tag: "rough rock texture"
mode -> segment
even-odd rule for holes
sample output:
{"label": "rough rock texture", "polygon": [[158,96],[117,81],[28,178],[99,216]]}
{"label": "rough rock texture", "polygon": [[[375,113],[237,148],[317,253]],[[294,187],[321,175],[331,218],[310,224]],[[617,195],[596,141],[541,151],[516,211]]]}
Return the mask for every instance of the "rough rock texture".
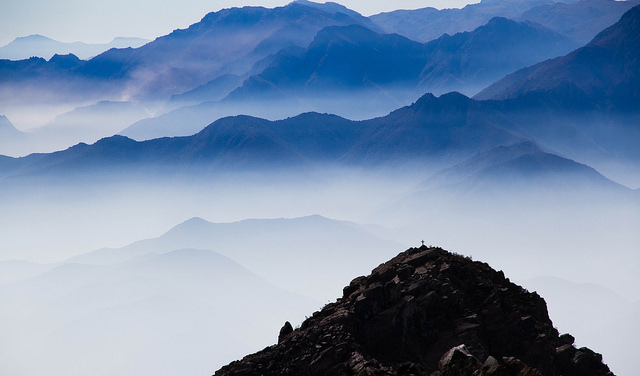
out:
{"label": "rough rock texture", "polygon": [[436,248],[422,247],[409,249],[373,270],[371,275],[354,279],[343,291],[343,297],[314,314],[293,331],[283,328],[277,344],[225,366],[216,372],[215,376],[238,375],[346,375],[517,376],[565,376],[612,375],[601,356],[586,348],[575,349],[571,335],[560,336],[548,316],[545,300],[535,293],[531,293],[510,282],[501,271],[495,271],[486,264]]}

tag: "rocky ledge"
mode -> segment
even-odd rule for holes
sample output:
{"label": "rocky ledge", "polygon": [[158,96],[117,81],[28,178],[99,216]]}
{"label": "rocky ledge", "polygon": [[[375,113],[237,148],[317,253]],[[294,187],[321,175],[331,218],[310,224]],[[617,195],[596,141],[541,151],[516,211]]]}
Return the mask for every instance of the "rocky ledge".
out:
{"label": "rocky ledge", "polygon": [[356,278],[344,289],[342,298],[326,306],[295,329],[287,322],[281,330],[277,344],[225,366],[216,372],[216,376],[239,375],[349,375],[512,376],[569,376],[612,375],[600,355],[587,348],[575,348],[574,339],[570,334],[559,335],[548,315],[546,303],[540,296],[510,282],[501,271],[495,271],[488,265],[438,248],[424,247],[410,249],[374,269],[369,276]]}

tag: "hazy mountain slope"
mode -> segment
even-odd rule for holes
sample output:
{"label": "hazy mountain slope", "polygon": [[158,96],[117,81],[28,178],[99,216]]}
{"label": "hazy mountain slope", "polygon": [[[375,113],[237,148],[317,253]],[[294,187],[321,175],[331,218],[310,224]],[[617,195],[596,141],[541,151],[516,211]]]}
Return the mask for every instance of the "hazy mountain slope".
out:
{"label": "hazy mountain slope", "polygon": [[620,110],[637,111],[640,100],[640,73],[640,58],[640,7],[636,6],[622,16],[619,22],[598,34],[589,44],[567,55],[523,69],[508,76],[489,87],[475,97],[479,99],[499,99],[516,98],[524,96],[558,95],[569,90],[575,90],[584,96],[588,104],[597,104],[603,106],[613,106]]}
{"label": "hazy mountain slope", "polygon": [[425,184],[425,188],[436,189],[448,192],[457,192],[461,194],[513,194],[517,195],[531,193],[557,195],[569,193],[576,196],[581,190],[592,191],[608,191],[610,195],[618,195],[631,194],[630,190],[606,178],[592,168],[576,162],[542,150],[535,144],[531,142],[523,142],[507,146],[501,146],[476,155],[466,161],[445,170],[431,177]]}
{"label": "hazy mountain slope", "polygon": [[0,114],[0,154],[11,154],[18,153],[22,150],[23,146],[29,142],[33,138],[31,134],[19,131],[14,126],[6,116]]}
{"label": "hazy mountain slope", "polygon": [[[220,100],[227,96],[231,91],[241,85],[243,80],[241,76],[230,74],[225,74],[210,81],[205,84],[184,93],[173,95],[167,105],[168,108],[172,109],[191,104],[196,104],[204,102],[211,102]],[[164,135],[169,135],[168,133]]]}
{"label": "hazy mountain slope", "polygon": [[0,114],[0,139],[3,141],[14,141],[22,137],[26,137],[26,134],[17,130],[6,116]]}
{"label": "hazy mountain slope", "polygon": [[379,163],[399,161],[424,161],[430,159],[455,159],[470,155],[476,152],[506,143],[510,143],[520,139],[518,135],[507,130],[506,126],[511,121],[499,113],[483,106],[459,93],[448,93],[437,98],[429,93],[412,105],[397,110],[385,117],[373,119],[366,123],[373,129],[370,136],[358,143],[344,158],[362,163]]}
{"label": "hazy mountain slope", "polygon": [[470,32],[461,33],[450,36],[446,35],[425,45],[430,52],[428,61],[420,75],[421,87],[434,92],[442,92],[456,90],[471,95],[502,77],[506,73],[554,57],[563,55],[578,47],[578,43],[533,23],[519,23],[503,18],[492,18],[488,23]]}
{"label": "hazy mountain slope", "polygon": [[336,2],[315,2],[304,0],[294,0],[293,3],[319,9],[325,12],[332,14],[342,14],[348,17],[358,21],[358,23],[368,28],[377,32],[381,32],[381,29],[373,22],[367,17],[362,16],[361,14],[346,7]]}
{"label": "hazy mountain slope", "polygon": [[[58,116],[71,111],[76,107],[87,107],[103,101],[119,102],[126,101],[139,103],[153,113],[162,112],[163,102],[176,95],[190,92],[209,83],[215,86],[219,77],[246,76],[256,64],[283,49],[307,47],[318,31],[328,26],[362,24],[375,28],[371,21],[357,13],[335,5],[292,3],[286,6],[270,9],[259,7],[231,8],[207,14],[202,20],[183,30],[176,30],[139,48],[111,49],[87,61],[81,60],[74,55],[54,55],[49,61],[38,58],[16,61],[0,60],[0,112],[10,117],[21,130],[45,126]],[[49,152],[81,142],[93,142],[92,137],[81,137],[86,128],[81,126],[59,138],[59,143],[52,146],[46,136],[15,154],[24,155],[34,152]],[[211,122],[222,117],[245,113],[240,108],[230,108],[211,116],[199,117],[197,126],[187,126],[188,131],[168,132],[155,132],[153,136],[186,135],[195,133]],[[210,100],[217,90],[224,96],[241,82],[227,82],[222,89],[195,91]],[[117,124],[120,120],[114,112],[103,119],[104,123]],[[285,114],[291,117],[303,111],[296,111]],[[104,137],[113,133],[99,135]]]}
{"label": "hazy mountain slope", "polygon": [[482,1],[478,4],[472,4],[460,9],[448,9],[438,10],[434,8],[426,8],[414,10],[398,10],[369,17],[386,32],[397,33],[416,41],[427,42],[440,37],[445,33],[452,35],[459,32],[470,31],[486,23],[493,17],[503,17],[520,21],[528,21],[536,23],[572,39],[582,45],[587,43],[599,32],[617,22],[621,15],[632,7],[638,4],[637,0],[626,1],[604,0],[590,0],[586,1],[565,1],[561,2],[545,1]]}
{"label": "hazy mountain slope", "polygon": [[[0,314],[0,331],[4,340],[0,360],[3,370],[15,374],[35,374],[43,372],[56,375],[80,375],[90,373],[98,375],[138,375],[143,368],[160,375],[173,375],[184,372],[202,374],[212,367],[216,368],[248,351],[255,351],[270,343],[275,334],[271,328],[292,316],[299,320],[319,304],[307,298],[280,290],[227,258],[210,251],[182,249],[160,255],[150,254],[108,267],[68,263],[26,281],[0,288],[0,300],[5,308]],[[39,362],[32,362],[34,354],[38,354]]]}
{"label": "hazy mountain slope", "polygon": [[[424,45],[409,40],[394,34],[390,35],[377,34],[361,26],[335,27],[322,30],[303,54],[281,54],[269,68],[244,82],[243,86],[229,95],[229,99],[248,100],[265,97],[316,96],[321,99],[325,96],[339,96],[343,101],[356,92],[376,89],[389,92],[401,100],[418,92],[430,92],[439,93],[453,91],[472,93],[511,71],[573,50],[577,45],[568,39],[538,26],[497,18],[471,32],[442,37]],[[346,90],[348,94],[328,94],[338,90]]]}
{"label": "hazy mountain slope", "polygon": [[138,102],[124,101],[100,101],[90,105],[77,107],[70,111],[59,115],[49,122],[38,128],[33,130],[34,137],[39,141],[39,145],[44,146],[50,150],[59,150],[65,148],[71,143],[75,144],[79,142],[93,143],[102,138],[114,135],[134,122],[148,117],[151,113],[144,104]]}
{"label": "hazy mountain slope", "polygon": [[[595,155],[617,155],[619,159],[634,160],[634,130],[617,124],[607,127],[608,135],[594,136],[602,124],[580,123],[583,117],[570,117],[572,109],[562,105],[540,112],[528,112],[530,108],[511,101],[476,101],[457,93],[450,93],[437,98],[429,93],[410,106],[401,108],[383,117],[362,121],[350,121],[333,115],[309,113],[282,120],[274,121],[245,116],[228,117],[217,121],[193,136],[155,139],[139,142],[120,136],[103,139],[92,145],[80,144],[66,150],[49,154],[36,154],[17,159],[4,159],[0,175],[5,177],[26,174],[32,176],[62,176],[67,173],[78,174],[98,172],[115,174],[136,173],[173,175],[195,173],[190,168],[197,168],[206,175],[232,171],[248,171],[266,168],[277,172],[292,168],[352,166],[388,167],[401,161],[407,171],[416,164],[434,166],[456,163],[475,154],[499,146],[530,139],[549,149],[555,149],[576,160]],[[606,114],[592,111],[583,116],[591,116],[590,121],[605,118]]]}
{"label": "hazy mountain slope", "polygon": [[397,33],[416,41],[427,42],[440,37],[445,33],[451,35],[461,32],[471,31],[484,24],[494,17],[500,17],[513,18],[519,16],[524,12],[538,5],[545,4],[552,4],[552,1],[540,0],[528,0],[508,1],[484,0],[477,4],[470,4],[461,9],[446,9],[438,10],[434,8],[426,8],[414,10],[400,10],[374,15],[369,18],[387,33]]}
{"label": "hazy mountain slope", "polygon": [[26,157],[15,159],[14,167],[23,173],[53,175],[70,173],[90,176],[92,171],[100,168],[104,172],[120,172],[125,173],[139,167],[144,171],[153,173],[155,167],[174,167],[187,173],[187,168],[202,166],[215,172],[216,168],[220,171],[231,168],[254,168],[265,165],[299,165],[309,161],[304,159],[299,159],[300,155],[280,138],[274,127],[273,123],[266,120],[244,116],[220,119],[195,135],[187,137],[164,138],[138,142],[122,136],[115,136],[102,139],[91,145],[79,144],[63,151],[47,154],[33,154]]}
{"label": "hazy mountain slope", "polygon": [[587,0],[589,1],[565,2],[558,2],[540,5],[525,12],[520,16],[515,19],[520,20],[525,20],[537,23],[544,26],[549,29],[569,37],[575,40],[581,44],[586,44],[598,33],[617,22],[623,14],[634,6],[640,4],[638,0],[617,1],[613,0]]}
{"label": "hazy mountain slope", "polygon": [[[202,21],[184,30],[177,31],[133,52],[127,60],[132,62],[128,66],[134,65],[140,69],[155,71],[159,69],[167,73],[158,75],[146,84],[148,89],[161,88],[168,83],[180,85],[172,90],[179,94],[180,88],[191,89],[214,78],[223,74],[244,74],[258,60],[283,48],[291,46],[306,46],[318,30],[326,26],[349,24],[359,22],[341,13],[328,13],[316,7],[310,7],[295,3],[286,6],[272,9],[258,8],[225,9],[205,16]],[[174,68],[177,72],[171,72],[170,68]]]}
{"label": "hazy mountain slope", "polygon": [[[57,104],[63,104],[70,101],[87,101],[97,97],[108,97],[114,94],[114,90],[119,90],[113,82],[105,82],[97,69],[89,75],[78,73],[87,63],[71,53],[67,55],[55,55],[48,60],[35,57],[20,61],[0,60],[0,95],[3,102],[3,108],[11,108],[11,104],[15,105],[19,104],[28,105],[55,100]],[[110,76],[115,79],[121,77]]]}
{"label": "hazy mountain slope", "polygon": [[196,217],[177,226],[158,238],[141,241],[120,249],[104,249],[74,258],[69,261],[91,264],[108,265],[148,254],[160,254],[174,249],[187,248],[211,249],[235,260],[242,265],[281,287],[323,301],[327,299],[348,280],[353,273],[362,273],[375,266],[379,259],[389,256],[398,244],[378,238],[354,223],[332,220],[317,215],[308,217],[285,219],[254,219],[231,223],[211,223]]}
{"label": "hazy mountain slope", "polygon": [[328,165],[337,166],[342,164],[379,166],[397,161],[415,162],[435,158],[467,156],[488,148],[520,139],[515,133],[507,131],[504,122],[510,121],[497,112],[484,108],[478,103],[460,94],[452,93],[437,98],[428,94],[412,105],[395,111],[386,117],[354,122],[333,115],[310,113],[279,121],[271,121],[245,116],[239,116],[220,119],[193,136],[157,139],[141,142],[118,136],[103,139],[92,145],[80,144],[63,151],[49,154],[35,154],[8,162],[0,176],[16,175],[16,170],[23,174],[53,176],[67,173],[78,174],[102,171],[121,173],[136,171],[153,173],[158,168],[169,168],[176,172],[188,173],[190,167],[200,167],[211,173],[226,171],[265,168],[280,170],[288,167],[319,166]]}
{"label": "hazy mountain slope", "polygon": [[[301,90],[304,96],[304,90],[317,91],[317,95],[323,95],[325,90],[366,90],[376,86],[393,84],[406,85],[410,79],[418,75],[425,59],[421,45],[396,35],[380,35],[360,26],[338,27],[324,29],[318,34],[302,57],[283,55],[276,63],[257,76],[246,81],[241,88],[231,94],[230,98],[252,99],[250,93],[263,94],[269,96],[281,94],[268,89],[275,87],[282,90],[289,90],[291,95],[298,95]],[[404,65],[404,69],[399,69]]]}
{"label": "hazy mountain slope", "polygon": [[[137,122],[120,133],[138,140],[170,135],[183,136],[197,132],[213,119],[240,113],[272,119],[278,119],[309,111],[334,113],[351,119],[365,119],[386,114],[409,103],[426,92],[438,94],[453,91],[472,94],[513,70],[568,52],[577,46],[564,37],[534,25],[493,18],[488,24],[470,32],[447,36],[423,45],[396,35],[381,35],[358,25],[329,27],[319,32],[307,49],[286,49],[264,61],[265,67],[242,82],[239,88],[231,90],[242,79],[235,76],[223,76],[183,95],[174,96],[166,108],[171,112]],[[215,102],[230,92],[224,100]]]}
{"label": "hazy mountain slope", "polygon": [[[360,23],[370,24],[369,20],[361,16],[357,19],[338,12],[333,7],[311,6],[294,3],[273,9],[257,7],[233,8],[210,13],[199,22],[184,30],[176,30],[170,34],[159,38],[139,48],[111,49],[89,60],[66,67],[60,72],[45,64],[41,69],[46,72],[39,84],[44,94],[54,90],[47,87],[48,81],[56,82],[68,75],[80,81],[79,85],[89,79],[94,81],[94,87],[86,87],[84,94],[91,93],[97,94],[104,89],[101,85],[115,86],[120,95],[164,98],[193,89],[223,74],[242,74],[249,70],[257,61],[286,47],[307,45],[319,30],[327,26]],[[3,62],[3,75],[18,83],[28,80],[30,73],[24,69],[25,62]],[[77,91],[70,87],[65,90],[56,90],[61,100]],[[14,86],[11,90],[21,89]],[[103,94],[104,99],[111,98]]]}
{"label": "hazy mountain slope", "polygon": [[[432,174],[410,192],[383,208],[379,215],[383,217],[402,218],[405,223],[419,223],[427,218],[429,222],[441,217],[434,228],[447,227],[448,221],[453,221],[456,227],[473,226],[473,218],[480,217],[493,218],[486,223],[503,223],[505,218],[512,218],[515,222],[504,226],[513,228],[513,232],[524,231],[530,234],[548,227],[565,228],[565,221],[572,221],[565,231],[571,232],[578,228],[593,228],[592,233],[597,234],[600,230],[599,224],[606,228],[605,223],[621,221],[626,222],[619,228],[629,230],[637,220],[633,212],[640,206],[640,197],[630,189],[608,179],[591,167],[543,150],[532,142],[526,141],[504,146],[499,146],[477,154],[462,162]],[[594,223],[587,219],[598,212],[599,220]],[[538,218],[544,223],[535,224]],[[432,217],[435,213],[439,213],[437,217]]]}
{"label": "hazy mountain slope", "polygon": [[640,8],[636,6],[622,16],[619,22],[598,34],[589,44],[565,56],[537,64],[509,75],[479,93],[475,99],[493,99],[495,107],[509,116],[518,127],[517,131],[540,144],[615,175],[633,186],[637,185],[637,164],[640,157],[637,145],[640,140],[640,128],[636,127],[640,119],[640,65],[640,39]]}
{"label": "hazy mountain slope", "polygon": [[31,57],[40,57],[48,60],[54,55],[74,54],[80,58],[85,60],[95,56],[112,48],[137,48],[149,42],[150,41],[141,38],[121,37],[114,38],[111,42],[100,44],[89,44],[81,42],[66,43],[57,41],[42,35],[31,35],[24,37],[19,37],[7,45],[0,47],[0,59],[19,60],[28,59]]}

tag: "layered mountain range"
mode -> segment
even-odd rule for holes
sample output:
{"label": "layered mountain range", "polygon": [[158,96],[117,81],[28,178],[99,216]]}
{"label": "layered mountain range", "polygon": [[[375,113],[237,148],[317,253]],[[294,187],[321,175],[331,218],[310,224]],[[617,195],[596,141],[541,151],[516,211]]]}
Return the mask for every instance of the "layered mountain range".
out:
{"label": "layered mountain range", "polygon": [[246,100],[261,95],[321,96],[325,91],[340,90],[355,91],[385,88],[391,92],[401,89],[410,91],[404,95],[427,91],[442,93],[456,90],[474,94],[476,88],[484,87],[517,68],[570,52],[578,45],[567,38],[538,26],[510,21],[504,18],[493,18],[486,24],[471,32],[442,37],[423,45],[394,34],[381,35],[361,26],[335,27],[322,30],[306,50],[299,55],[289,52],[278,57],[274,63],[256,76],[251,77],[230,94],[230,99]]}
{"label": "layered mountain range", "polygon": [[[362,259],[387,259],[400,246],[379,238],[358,225],[317,216],[303,218],[247,220],[230,223],[212,223],[200,218],[188,219],[157,238],[144,240],[116,249],[101,249],[53,264],[1,262],[0,299],[10,308],[0,311],[0,330],[6,343],[12,344],[0,354],[2,369],[10,373],[35,374],[47,371],[57,375],[91,373],[106,375],[117,373],[132,375],[143,373],[150,366],[158,374],[196,373],[202,374],[271,343],[272,329],[285,320],[301,320],[333,295],[350,279],[352,273],[364,273],[377,264]],[[109,363],[95,369],[106,354],[115,354]],[[34,350],[43,362],[29,362]]]}
{"label": "layered mountain range", "polygon": [[640,53],[640,38],[637,33],[640,28],[640,8],[635,7],[623,15],[619,22],[601,32],[585,46],[565,56],[543,62],[516,72],[495,83],[477,95],[477,99],[511,99],[523,97],[537,97],[541,100],[548,96],[552,100],[561,100],[566,93],[572,93],[571,97],[565,97],[566,103],[544,102],[537,105],[548,106],[555,104],[564,107],[577,107],[598,106],[611,111],[628,112],[637,112],[640,99],[638,88],[640,81],[639,69],[637,57]]}
{"label": "layered mountain range", "polygon": [[[50,154],[37,154],[15,159],[5,159],[1,166],[2,177],[73,175],[86,174],[94,171],[123,173],[128,172],[140,172],[174,174],[186,169],[195,169],[213,174],[231,171],[320,167],[353,166],[366,166],[384,168],[402,163],[413,165],[420,162],[437,165],[455,162],[503,145],[514,145],[526,139],[524,134],[517,130],[518,126],[503,113],[491,105],[475,101],[460,94],[452,93],[437,98],[432,95],[426,95],[412,105],[395,111],[385,117],[356,122],[332,115],[313,113],[302,114],[285,120],[273,121],[244,116],[231,117],[218,120],[193,136],[137,141],[121,136],[105,138],[92,145],[80,144],[66,150]],[[540,149],[530,148],[534,152],[529,163],[521,158],[520,162],[502,166],[502,175],[510,177],[510,172],[529,176],[538,165],[545,164],[544,170],[551,171],[558,167],[558,176],[571,171],[581,171],[587,167],[553,154],[541,154]]]}
{"label": "layered mountain range", "polygon": [[504,122],[509,121],[498,112],[485,110],[481,104],[460,94],[452,93],[437,98],[428,94],[411,106],[397,110],[385,117],[356,122],[332,115],[313,113],[302,114],[295,117],[276,121],[244,116],[229,117],[216,121],[194,136],[155,139],[140,142],[121,136],[105,138],[92,145],[80,144],[63,151],[50,154],[37,154],[5,161],[2,176],[36,174],[40,171],[67,173],[83,173],[100,167],[106,170],[150,166],[181,167],[201,167],[215,172],[214,166],[222,170],[229,169],[281,168],[285,167],[354,164],[382,165],[395,162],[460,157],[503,144],[518,141],[519,137],[506,129]]}
{"label": "layered mountain range", "polygon": [[[180,359],[193,359],[193,372],[205,372],[274,341],[287,309],[294,313],[277,344],[220,370],[219,374],[293,374],[558,375],[609,374],[600,356],[554,330],[543,300],[517,286],[486,265],[433,247],[412,248],[345,287],[343,296],[294,329],[296,321],[313,303],[304,294],[322,302],[356,275],[389,258],[388,249],[422,237],[452,249],[466,249],[522,279],[550,275],[574,283],[587,280],[628,296],[608,319],[593,346],[606,345],[605,361],[615,370],[640,370],[631,353],[633,337],[615,332],[636,327],[640,196],[640,92],[639,7],[636,1],[597,0],[557,3],[541,0],[485,0],[458,10],[399,11],[367,18],[338,4],[299,1],[274,9],[251,7],[227,9],[205,15],[202,21],[137,48],[112,49],[86,61],[70,54],[0,63],[0,142],[0,157],[0,232],[2,260],[40,258],[59,264],[0,262],[6,286],[0,287],[0,300],[15,308],[0,312],[0,335],[18,340],[0,356],[3,368],[15,373],[44,373],[50,363],[57,374],[92,373],[82,354],[94,365],[103,358],[95,339],[110,335],[105,347],[113,355],[131,332],[137,334],[123,359],[104,369],[103,374],[142,374],[151,362],[157,374],[182,371],[170,354],[156,355],[170,344],[182,346]],[[591,332],[598,320],[594,309],[585,309],[575,335]],[[570,312],[560,295],[554,297],[555,312]],[[35,365],[27,350],[52,355]],[[597,305],[584,296],[577,306]],[[266,316],[254,322],[254,308]],[[220,348],[216,362],[207,359]],[[152,317],[156,326],[143,326]]]}
{"label": "layered mountain range", "polygon": [[[306,46],[320,29],[334,25],[361,24],[375,28],[369,20],[345,8],[328,6],[324,7],[293,3],[287,6],[273,9],[257,7],[234,8],[208,14],[201,21],[184,30],[177,30],[138,48],[111,49],[87,61],[80,60],[73,55],[56,55],[49,61],[42,59],[31,59],[20,62],[2,61],[3,87],[15,81],[19,85],[32,84],[47,88],[63,80],[79,85],[85,95],[99,95],[99,91],[111,88],[119,95],[148,97],[161,97],[186,91],[223,74],[245,74],[255,63],[284,48],[294,46]],[[68,89],[59,91],[60,100],[73,93]],[[88,81],[93,83],[93,88],[82,86]]]}
{"label": "layered mountain range", "polygon": [[[383,20],[391,14],[367,18],[340,5],[297,1],[286,6],[272,9],[253,7],[225,9],[205,16],[199,23],[159,38],[139,48],[111,49],[87,61],[60,52],[48,60],[38,58],[16,61],[0,60],[0,111],[22,130],[31,129],[39,136],[37,141],[15,142],[10,154],[57,150],[79,142],[91,142],[124,130],[122,134],[139,139],[193,134],[217,118],[241,114],[277,119],[310,111],[333,113],[350,118],[365,119],[382,115],[414,101],[428,91],[438,95],[453,90],[471,96],[508,73],[546,59],[565,54],[585,42],[559,25],[557,14],[563,12],[545,1],[493,2],[486,1],[457,10],[428,9],[395,14],[407,28],[417,29],[417,21],[439,32],[429,38],[383,34],[396,31]],[[594,34],[609,25],[634,3],[599,0],[566,4],[572,12],[581,12],[583,21],[574,31]],[[99,102],[128,103],[146,113],[141,116],[118,116],[97,111],[88,116],[103,118],[104,127],[93,126],[94,120],[80,123],[62,115],[77,107],[90,109]],[[443,23],[454,27],[443,36]],[[429,16],[442,17],[443,22],[431,22]],[[26,112],[39,113],[37,117],[27,116]]]}
{"label": "layered mountain range", "polygon": [[204,125],[203,120],[226,114],[229,108],[271,118],[280,118],[307,111],[328,112],[351,118],[363,119],[384,114],[428,92],[439,94],[457,90],[470,96],[513,70],[553,57],[565,54],[579,45],[570,39],[534,24],[519,23],[502,18],[495,18],[475,30],[450,36],[446,35],[423,45],[396,34],[380,34],[358,24],[325,28],[319,32],[307,48],[295,48],[283,50],[263,62],[259,72],[250,75],[244,80],[226,76],[212,81],[185,94],[173,97],[168,109],[188,105],[153,119],[144,120],[131,126],[121,133],[139,139],[144,139],[162,132],[177,135],[192,128],[178,130],[175,125],[180,118],[188,118],[191,123]]}
{"label": "layered mountain range", "polygon": [[470,31],[486,23],[492,18],[497,16],[540,24],[577,42],[582,44],[586,43],[599,32],[617,21],[622,14],[638,4],[638,1],[593,0],[585,1],[569,1],[557,2],[545,0],[489,1],[484,0],[478,3],[468,5],[461,9],[456,8],[439,10],[432,8],[426,8],[415,10],[399,10],[371,16],[371,19],[385,31],[397,33],[417,41],[427,42],[440,37],[444,33],[451,35],[459,32]]}

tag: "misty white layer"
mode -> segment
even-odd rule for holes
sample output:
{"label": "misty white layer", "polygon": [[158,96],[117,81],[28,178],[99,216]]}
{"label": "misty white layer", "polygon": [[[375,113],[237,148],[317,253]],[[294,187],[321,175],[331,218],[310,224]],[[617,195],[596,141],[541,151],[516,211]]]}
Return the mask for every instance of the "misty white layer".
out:
{"label": "misty white layer", "polygon": [[318,308],[319,303],[278,289],[228,259],[213,252],[185,249],[159,255],[147,254],[123,263],[107,266],[66,263],[29,280],[0,288],[0,300],[5,308],[0,313],[0,332],[2,336],[0,362],[3,371],[9,374],[104,375],[136,375],[153,373],[158,375],[205,374],[234,359],[273,343],[278,328],[286,320],[299,323],[305,314]]}

